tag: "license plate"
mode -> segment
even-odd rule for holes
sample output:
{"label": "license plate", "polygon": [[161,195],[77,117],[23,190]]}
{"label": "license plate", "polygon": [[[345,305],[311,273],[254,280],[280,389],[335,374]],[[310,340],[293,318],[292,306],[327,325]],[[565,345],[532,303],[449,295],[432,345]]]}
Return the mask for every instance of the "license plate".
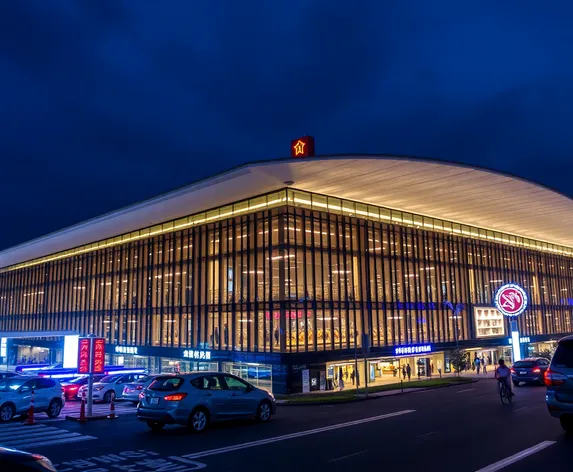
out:
{"label": "license plate", "polygon": [[157,398],[151,398],[150,400],[150,404],[153,405],[157,405],[159,401],[159,399]]}
{"label": "license plate", "polygon": [[527,371],[522,371],[521,370],[520,375],[527,375]]}

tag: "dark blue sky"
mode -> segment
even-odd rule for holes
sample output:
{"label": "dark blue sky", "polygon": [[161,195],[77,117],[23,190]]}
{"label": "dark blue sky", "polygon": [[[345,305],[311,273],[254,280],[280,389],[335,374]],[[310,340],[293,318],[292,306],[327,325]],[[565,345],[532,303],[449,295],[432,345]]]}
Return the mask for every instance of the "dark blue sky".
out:
{"label": "dark blue sky", "polygon": [[290,139],[306,133],[315,135],[317,153],[391,153],[451,159],[514,173],[573,195],[570,179],[573,174],[573,37],[571,1],[545,2],[521,0],[497,2],[423,1],[273,1],[115,0],[77,1],[7,0],[0,2],[0,204],[1,214],[0,249],[155,195],[247,161],[288,156]]}

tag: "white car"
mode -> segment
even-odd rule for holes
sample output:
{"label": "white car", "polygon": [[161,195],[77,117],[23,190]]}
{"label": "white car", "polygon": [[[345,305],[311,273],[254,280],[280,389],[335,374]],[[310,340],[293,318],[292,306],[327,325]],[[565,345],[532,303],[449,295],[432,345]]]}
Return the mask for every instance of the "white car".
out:
{"label": "white car", "polygon": [[33,376],[16,376],[0,381],[0,421],[10,421],[15,415],[28,413],[32,392],[34,393],[34,412],[45,412],[51,418],[58,417],[65,403],[65,398],[63,389],[57,380]]}
{"label": "white car", "polygon": [[[123,391],[125,384],[135,382],[141,378],[146,377],[146,374],[140,373],[131,373],[129,374],[116,374],[108,375],[93,384],[93,401],[102,401],[108,403],[120,397]],[[78,398],[82,398],[87,399],[88,389],[88,385],[83,385],[78,392]]]}

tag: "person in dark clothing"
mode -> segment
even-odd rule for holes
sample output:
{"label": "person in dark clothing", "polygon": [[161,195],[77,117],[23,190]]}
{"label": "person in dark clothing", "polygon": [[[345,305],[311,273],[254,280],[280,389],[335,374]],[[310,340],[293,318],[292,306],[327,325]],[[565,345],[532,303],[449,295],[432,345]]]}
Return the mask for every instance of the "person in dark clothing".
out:
{"label": "person in dark clothing", "polygon": [[406,366],[406,372],[408,379],[409,382],[411,379],[411,368],[409,362]]}

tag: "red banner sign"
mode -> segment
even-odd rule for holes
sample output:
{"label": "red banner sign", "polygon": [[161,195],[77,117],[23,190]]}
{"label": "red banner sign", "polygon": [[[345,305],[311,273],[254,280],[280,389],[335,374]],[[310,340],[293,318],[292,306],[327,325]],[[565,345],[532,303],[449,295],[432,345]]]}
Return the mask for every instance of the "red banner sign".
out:
{"label": "red banner sign", "polygon": [[91,350],[91,344],[89,338],[80,338],[78,348],[78,374],[88,374],[90,370]]}
{"label": "red banner sign", "polygon": [[92,369],[92,373],[96,374],[100,374],[104,373],[105,353],[105,338],[93,338],[93,346]]}

